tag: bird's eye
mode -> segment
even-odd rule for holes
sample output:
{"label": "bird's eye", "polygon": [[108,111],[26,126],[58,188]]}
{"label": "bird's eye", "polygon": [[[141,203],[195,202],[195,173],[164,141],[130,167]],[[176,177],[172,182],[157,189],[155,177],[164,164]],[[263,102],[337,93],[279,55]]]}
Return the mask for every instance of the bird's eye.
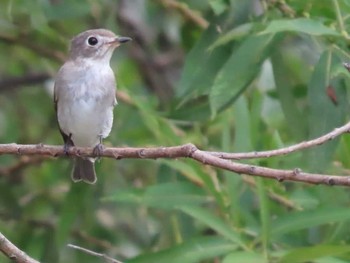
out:
{"label": "bird's eye", "polygon": [[89,37],[87,42],[89,42],[87,43],[91,46],[93,46],[97,45],[98,41],[96,37]]}

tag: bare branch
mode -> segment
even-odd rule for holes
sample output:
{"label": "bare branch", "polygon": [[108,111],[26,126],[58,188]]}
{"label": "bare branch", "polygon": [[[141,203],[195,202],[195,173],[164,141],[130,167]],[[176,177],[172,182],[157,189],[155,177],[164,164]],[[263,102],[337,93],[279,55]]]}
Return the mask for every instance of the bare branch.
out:
{"label": "bare branch", "polygon": [[45,156],[35,156],[31,157],[27,156],[22,156],[18,161],[18,162],[14,164],[7,167],[0,167],[0,176],[8,176],[14,173],[16,173],[24,169],[28,166],[35,164],[39,164],[45,160],[46,160]]}
{"label": "bare branch", "polygon": [[[155,159],[156,158],[191,158],[203,164],[205,164],[237,173],[263,177],[283,181],[287,180],[314,184],[337,185],[350,186],[350,176],[344,176],[328,175],[320,174],[304,173],[298,168],[291,170],[282,170],[269,168],[253,165],[239,163],[228,160],[222,159],[208,152],[202,151],[198,149],[192,144],[179,145],[181,146],[167,147],[143,148],[118,148],[110,147],[104,149],[100,156],[118,159],[127,158]],[[64,151],[62,146],[53,146],[40,144],[36,145],[2,144],[0,147],[0,154],[32,155],[61,156],[65,155]],[[71,147],[68,152],[68,155],[82,157],[96,157],[93,153],[93,148],[77,147]]]}
{"label": "bare branch", "polygon": [[305,149],[317,146],[322,144],[350,131],[350,122],[341,127],[336,128],[332,131],[318,138],[307,141],[302,142],[288,147],[266,151],[255,152],[239,153],[230,153],[216,152],[207,151],[205,152],[218,157],[224,159],[232,159],[236,160],[247,159],[268,158],[274,156],[279,156],[288,154]]}
{"label": "bare branch", "polygon": [[159,0],[161,4],[167,8],[171,9],[178,10],[180,14],[187,19],[191,21],[203,29],[205,29],[209,26],[209,22],[202,17],[199,13],[199,12],[194,11],[188,7],[185,3],[183,3],[173,0]]}
{"label": "bare branch", "polygon": [[[244,174],[263,177],[282,181],[287,180],[314,184],[337,185],[350,186],[350,176],[342,176],[308,173],[302,172],[298,167],[293,170],[281,170],[234,162],[224,159],[239,159],[258,158],[275,156],[288,154],[300,150],[313,147],[322,144],[350,131],[350,122],[320,137],[294,145],[285,148],[268,151],[244,153],[230,153],[202,151],[192,144],[188,144],[170,147],[136,148],[125,147],[121,148],[110,147],[104,149],[100,156],[118,159],[127,158],[146,158],[150,159],[161,158],[191,158],[203,164],[206,164],[240,174]],[[13,143],[14,144],[0,144],[0,154],[27,155],[38,155],[56,157],[66,155],[62,146],[55,146],[39,144],[37,145],[21,145]],[[68,152],[68,155],[82,157],[94,157],[93,148],[86,147],[71,147]]]}
{"label": "bare branch", "polygon": [[26,85],[35,85],[40,84],[47,80],[51,78],[50,74],[49,74],[45,72],[42,72],[38,73],[31,73],[23,76],[17,77],[4,77],[3,75],[0,81],[0,91],[12,90],[15,88],[20,87]]}
{"label": "bare branch", "polygon": [[240,174],[244,174],[263,177],[266,178],[275,179],[281,182],[284,181],[291,181],[308,183],[313,184],[336,185],[350,186],[350,176],[341,176],[321,174],[306,173],[301,171],[298,167],[293,170],[283,170],[275,169],[252,165],[245,164],[241,164],[236,162],[232,162],[228,160],[221,159],[208,153],[199,150],[192,152],[194,153],[190,156],[194,159],[204,164],[207,164],[219,168],[231,171]]}
{"label": "bare branch", "polygon": [[90,255],[102,258],[105,262],[110,263],[122,263],[122,262],[112,258],[104,254],[95,252],[91,250],[85,249],[87,248],[82,248],[82,247],[71,244],[68,244],[67,246],[74,249],[82,251]]}
{"label": "bare branch", "polygon": [[40,262],[32,258],[27,255],[22,251],[18,248],[12,243],[0,232],[0,251],[10,259],[13,261],[17,263],[38,263]]}

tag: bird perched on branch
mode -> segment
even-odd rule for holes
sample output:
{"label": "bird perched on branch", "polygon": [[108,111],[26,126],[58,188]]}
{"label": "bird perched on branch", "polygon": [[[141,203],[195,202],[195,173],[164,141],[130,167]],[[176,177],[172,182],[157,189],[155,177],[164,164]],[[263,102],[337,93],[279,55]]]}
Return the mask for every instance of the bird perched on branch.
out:
{"label": "bird perched on branch", "polygon": [[[65,150],[67,153],[70,146],[93,147],[95,155],[99,155],[103,149],[102,140],[108,136],[112,128],[113,118],[113,108],[117,103],[115,95],[116,93],[116,83],[114,73],[110,67],[110,60],[114,51],[120,44],[128,42],[132,38],[118,36],[106,29],[96,29],[83,32],[74,37],[71,42],[70,50],[68,59],[60,69],[55,79],[54,94],[54,102],[60,131],[64,141]],[[75,158],[74,166],[71,177],[74,182],[82,181],[92,184],[96,183],[96,176],[94,164],[96,158]]]}

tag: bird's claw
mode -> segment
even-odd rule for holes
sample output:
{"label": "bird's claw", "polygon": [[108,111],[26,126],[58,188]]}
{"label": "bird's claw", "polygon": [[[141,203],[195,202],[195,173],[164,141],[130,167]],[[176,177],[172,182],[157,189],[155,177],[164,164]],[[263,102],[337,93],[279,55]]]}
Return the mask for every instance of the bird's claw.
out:
{"label": "bird's claw", "polygon": [[63,151],[66,156],[70,155],[69,154],[69,147],[70,149],[71,145],[67,143],[65,143],[63,147]]}
{"label": "bird's claw", "polygon": [[103,153],[104,149],[104,147],[102,143],[101,143],[100,143],[96,145],[93,150],[93,153],[97,158],[98,161]]}

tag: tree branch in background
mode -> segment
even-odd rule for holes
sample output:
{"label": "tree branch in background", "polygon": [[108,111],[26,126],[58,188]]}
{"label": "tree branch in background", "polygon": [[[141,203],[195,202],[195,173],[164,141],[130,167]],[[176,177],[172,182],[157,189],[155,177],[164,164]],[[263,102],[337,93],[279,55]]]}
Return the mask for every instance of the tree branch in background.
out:
{"label": "tree branch in background", "polygon": [[184,3],[179,2],[174,0],[158,0],[163,6],[169,9],[177,10],[183,17],[191,21],[195,24],[203,29],[205,29],[209,26],[209,22],[205,19],[197,12],[191,9]]}
{"label": "tree branch in background", "polygon": [[10,259],[13,261],[17,263],[38,263],[40,262],[30,257],[25,253],[19,249],[12,243],[0,232],[0,251]]}
{"label": "tree branch in background", "polygon": [[[39,73],[31,73],[20,77],[4,76],[0,79],[0,92],[9,91],[13,91],[14,89],[24,87],[24,86],[41,85],[46,81],[50,79],[51,79],[55,78],[49,74],[50,73],[41,72]],[[118,101],[121,101],[129,105],[134,105],[134,103],[131,97],[125,92],[117,89],[116,94]]]}
{"label": "tree branch in background", "polygon": [[22,77],[6,77],[2,76],[0,80],[0,92],[14,89],[22,86],[31,85],[35,85],[40,84],[53,77],[50,74],[43,72],[39,73],[33,73],[21,76]]}
{"label": "tree branch in background", "polygon": [[266,0],[267,4],[273,6],[273,7],[275,6],[279,9],[281,13],[287,16],[292,18],[295,17],[296,13],[284,0]]}
{"label": "tree branch in background", "polygon": [[[118,159],[129,158],[144,159],[167,158],[191,158],[201,163],[237,173],[263,177],[273,179],[280,181],[289,181],[309,183],[313,184],[336,185],[350,186],[350,176],[343,176],[308,173],[302,172],[298,167],[293,170],[285,170],[269,168],[247,164],[243,164],[224,159],[222,158],[228,153],[201,151],[194,145],[189,143],[184,145],[169,147],[139,148],[129,148],[131,147],[119,148],[110,147],[104,149],[100,156]],[[0,154],[25,155],[41,155],[54,157],[66,155],[62,146],[53,146],[40,144],[36,145],[21,145],[13,143],[11,144],[0,144]],[[271,151],[267,156],[265,151],[261,156],[268,157],[274,152],[273,156],[282,155],[295,151],[313,147],[340,136],[341,134],[349,132],[350,126],[350,122],[345,125],[329,133],[318,138],[285,148]],[[93,148],[85,147],[71,147],[68,152],[68,155],[82,157],[96,157],[93,152]],[[246,156],[259,156],[259,152],[239,154]]]}
{"label": "tree branch in background", "polygon": [[[183,55],[181,51],[174,45],[167,49],[170,51],[162,51],[162,54],[157,54],[154,48],[150,42],[150,37],[156,33],[152,31],[152,28],[146,28],[142,21],[135,18],[133,11],[137,2],[121,0],[118,3],[116,18],[119,26],[120,26],[122,33],[133,38],[133,44],[128,49],[129,55],[135,62],[139,69],[140,74],[146,84],[146,88],[155,94],[163,105],[164,106],[174,94],[174,82],[173,78],[178,75],[180,66],[182,65]],[[164,64],[164,57],[166,57],[166,64]]]}
{"label": "tree branch in background", "polygon": [[74,249],[79,250],[87,254],[98,257],[102,258],[105,262],[110,263],[122,263],[122,262],[112,258],[104,254],[95,252],[82,247],[71,244],[68,244],[67,246]]}
{"label": "tree branch in background", "polygon": [[3,35],[0,35],[0,41],[2,41],[8,44],[13,45],[17,45],[22,46],[31,50],[37,54],[42,56],[53,60],[57,62],[62,63],[66,60],[66,56],[63,52],[57,51],[51,48],[46,47],[37,45],[37,44],[27,37],[21,37],[21,36],[17,38]]}
{"label": "tree branch in background", "polygon": [[47,157],[43,156],[21,156],[17,162],[13,164],[6,167],[1,167],[0,165],[0,177],[5,177],[9,182],[13,183],[17,183],[21,181],[22,179],[22,171],[29,166],[36,165],[40,164],[46,160],[47,160]]}

